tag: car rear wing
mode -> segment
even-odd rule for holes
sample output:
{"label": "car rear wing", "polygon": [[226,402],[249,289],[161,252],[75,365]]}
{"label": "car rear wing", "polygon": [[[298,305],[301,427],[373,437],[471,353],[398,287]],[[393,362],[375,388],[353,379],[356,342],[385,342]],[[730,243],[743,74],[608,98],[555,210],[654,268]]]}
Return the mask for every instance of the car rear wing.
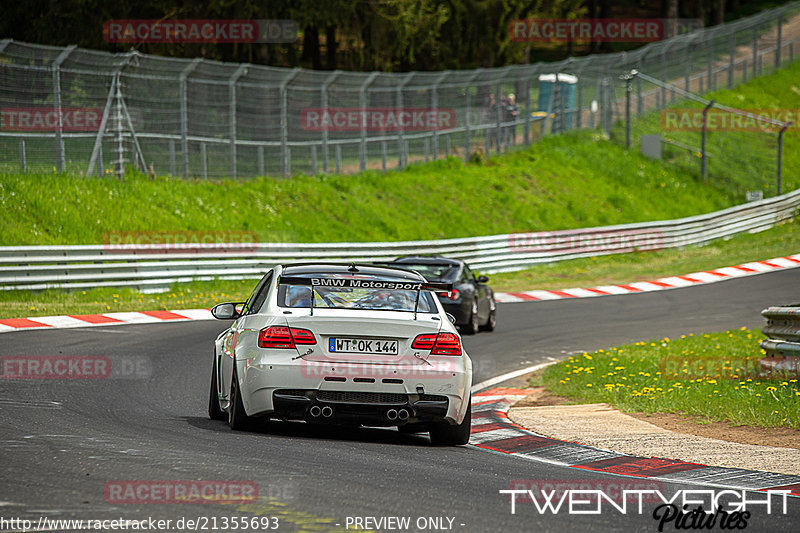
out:
{"label": "car rear wing", "polygon": [[390,281],[386,280],[379,280],[364,276],[332,277],[314,277],[280,276],[277,283],[279,285],[310,286],[312,293],[310,308],[313,316],[314,304],[314,291],[319,288],[333,288],[403,290],[412,290],[417,292],[414,309],[414,318],[417,318],[420,291],[427,290],[451,294],[453,290],[453,283],[447,283],[409,280]]}
{"label": "car rear wing", "polygon": [[454,284],[448,283],[406,280],[389,281],[372,279],[365,277],[311,277],[281,276],[278,282],[281,285],[296,285],[329,288],[361,288],[395,290],[427,290],[452,293]]}

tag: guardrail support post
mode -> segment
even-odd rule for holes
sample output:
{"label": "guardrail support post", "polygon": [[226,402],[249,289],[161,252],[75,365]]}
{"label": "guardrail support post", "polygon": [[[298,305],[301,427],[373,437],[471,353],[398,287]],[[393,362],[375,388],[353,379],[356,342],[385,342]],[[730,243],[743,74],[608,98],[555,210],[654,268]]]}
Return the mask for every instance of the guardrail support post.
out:
{"label": "guardrail support post", "polygon": [[753,37],[752,50],[753,55],[752,59],[753,65],[753,76],[754,78],[758,76],[757,65],[758,67],[758,28],[754,26],[753,31]]}
{"label": "guardrail support post", "polygon": [[702,114],[703,118],[701,138],[701,177],[705,183],[707,180],[707,157],[706,148],[707,126],[707,116],[708,112],[714,105],[714,100],[711,100],[704,108]]}
{"label": "guardrail support post", "polygon": [[311,147],[312,171],[312,175],[316,175],[317,173],[317,149],[316,145],[312,145]]}

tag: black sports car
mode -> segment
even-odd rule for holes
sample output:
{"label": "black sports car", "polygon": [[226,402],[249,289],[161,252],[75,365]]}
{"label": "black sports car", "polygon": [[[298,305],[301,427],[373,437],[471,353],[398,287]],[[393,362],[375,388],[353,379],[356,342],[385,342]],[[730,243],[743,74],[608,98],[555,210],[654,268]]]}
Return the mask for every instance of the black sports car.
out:
{"label": "black sports car", "polygon": [[428,281],[452,283],[454,287],[452,294],[438,293],[439,298],[445,310],[455,317],[455,323],[466,334],[476,334],[478,330],[493,331],[496,325],[496,306],[493,290],[486,283],[490,280],[484,275],[476,277],[465,261],[437,256],[404,256],[391,261],[391,265],[416,271],[424,276]]}

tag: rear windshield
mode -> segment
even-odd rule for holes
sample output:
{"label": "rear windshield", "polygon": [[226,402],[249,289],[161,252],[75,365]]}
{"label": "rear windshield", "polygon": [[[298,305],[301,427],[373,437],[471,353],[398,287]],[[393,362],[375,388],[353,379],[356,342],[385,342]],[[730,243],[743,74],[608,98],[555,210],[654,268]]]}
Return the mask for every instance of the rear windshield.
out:
{"label": "rear windshield", "polygon": [[447,280],[455,278],[457,273],[458,267],[454,265],[440,264],[421,264],[399,263],[396,265],[405,269],[417,271],[419,273],[429,281],[443,280]]}
{"label": "rear windshield", "polygon": [[[323,287],[313,287],[306,285],[294,285],[281,283],[278,288],[277,302],[279,306],[293,308],[311,307],[313,293],[313,308],[331,308],[414,312],[415,306],[418,313],[436,313],[437,309],[430,291],[404,290],[377,288]],[[409,281],[400,278],[369,276],[362,276],[360,279],[380,281]],[[330,277],[335,278],[344,276],[338,275],[312,274],[300,274],[294,277]]]}

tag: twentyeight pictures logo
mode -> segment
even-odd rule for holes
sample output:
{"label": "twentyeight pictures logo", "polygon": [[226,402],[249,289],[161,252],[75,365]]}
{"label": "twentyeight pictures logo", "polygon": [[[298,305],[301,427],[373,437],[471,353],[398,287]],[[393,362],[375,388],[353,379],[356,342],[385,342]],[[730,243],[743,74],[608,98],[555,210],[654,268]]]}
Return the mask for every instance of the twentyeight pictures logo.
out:
{"label": "twentyeight pictures logo", "polygon": [[112,43],[284,43],[293,43],[297,38],[299,25],[295,20],[186,19],[182,20],[108,20],[103,27],[103,34],[106,41]]}

